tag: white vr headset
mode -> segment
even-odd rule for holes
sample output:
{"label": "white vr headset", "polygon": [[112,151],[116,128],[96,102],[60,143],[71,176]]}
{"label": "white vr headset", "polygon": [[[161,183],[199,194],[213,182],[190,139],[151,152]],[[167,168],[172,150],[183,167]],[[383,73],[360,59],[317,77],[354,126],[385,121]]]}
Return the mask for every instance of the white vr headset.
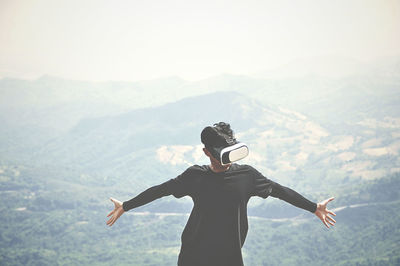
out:
{"label": "white vr headset", "polygon": [[249,155],[249,151],[248,146],[244,143],[237,142],[237,143],[230,146],[224,147],[211,147],[212,151],[210,151],[215,158],[219,160],[222,165],[230,164],[231,163],[242,159]]}

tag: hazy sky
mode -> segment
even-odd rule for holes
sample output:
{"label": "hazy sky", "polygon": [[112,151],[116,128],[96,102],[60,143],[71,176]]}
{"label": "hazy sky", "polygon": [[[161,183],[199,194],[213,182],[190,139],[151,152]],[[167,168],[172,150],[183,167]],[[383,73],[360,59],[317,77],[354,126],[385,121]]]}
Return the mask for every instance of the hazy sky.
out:
{"label": "hazy sky", "polygon": [[199,1],[139,0],[74,1],[40,0],[0,0],[0,77],[6,76],[32,78],[47,74],[67,78],[89,80],[139,80],[176,75],[189,80],[195,80],[222,73],[249,74],[273,68],[298,58],[313,56],[348,56],[365,62],[381,56],[400,55],[400,0],[359,0],[307,0],[273,1],[261,0],[233,1],[203,0]]}

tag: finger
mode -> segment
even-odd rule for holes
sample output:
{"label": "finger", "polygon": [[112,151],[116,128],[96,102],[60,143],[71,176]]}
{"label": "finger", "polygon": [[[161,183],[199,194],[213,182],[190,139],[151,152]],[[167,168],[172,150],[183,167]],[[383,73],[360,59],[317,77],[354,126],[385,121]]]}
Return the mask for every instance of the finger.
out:
{"label": "finger", "polygon": [[108,220],[107,225],[112,226],[112,224],[113,224],[115,220],[115,216],[112,217]]}
{"label": "finger", "polygon": [[325,224],[325,225],[328,229],[329,227],[328,223],[324,220],[321,221]]}
{"label": "finger", "polygon": [[334,216],[335,216],[337,215],[333,212],[329,210],[327,210],[328,213]]}
{"label": "finger", "polygon": [[326,222],[333,226],[334,226],[334,223],[328,219],[328,216],[327,219],[325,219]]}
{"label": "finger", "polygon": [[112,215],[115,211],[115,208],[114,210],[110,212],[107,216],[108,217]]}
{"label": "finger", "polygon": [[107,222],[108,225],[114,217],[113,215],[112,218],[111,216]]}
{"label": "finger", "polygon": [[112,222],[108,225],[111,226],[115,223],[115,222],[117,219],[114,215],[113,218]]}
{"label": "finger", "polygon": [[327,219],[328,219],[334,223],[336,223],[336,222],[332,217],[328,216],[327,215]]}
{"label": "finger", "polygon": [[108,221],[108,223],[110,223],[114,220],[116,215],[114,214],[113,214]]}
{"label": "finger", "polygon": [[112,226],[112,222],[113,224],[112,219],[110,219],[107,224],[108,226]]}
{"label": "finger", "polygon": [[335,199],[333,198],[335,197],[330,197],[332,198],[329,198],[323,201],[323,205],[325,206],[330,202]]}

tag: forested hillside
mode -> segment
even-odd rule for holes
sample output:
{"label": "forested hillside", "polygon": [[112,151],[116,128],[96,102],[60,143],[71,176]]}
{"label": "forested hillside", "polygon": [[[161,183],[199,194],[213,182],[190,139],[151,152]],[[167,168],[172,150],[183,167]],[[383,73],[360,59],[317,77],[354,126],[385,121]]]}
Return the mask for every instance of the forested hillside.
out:
{"label": "forested hillside", "polygon": [[199,141],[202,127],[221,121],[230,122],[238,139],[250,145],[250,155],[240,163],[251,164],[270,179],[294,189],[315,202],[331,196],[336,198],[329,206],[337,212],[337,225],[328,230],[312,215],[274,198],[252,198],[249,203],[249,234],[243,250],[246,265],[400,265],[398,212],[400,181],[400,81],[397,64],[390,71],[338,78],[326,78],[311,76],[279,80],[230,75],[223,75],[196,82],[188,82],[175,77],[151,81],[98,83],[63,80],[50,76],[31,81],[3,78],[0,82],[0,220],[0,265],[176,265],[180,244],[180,236],[192,206],[191,198],[166,197],[127,213],[112,228],[106,227],[106,216],[113,206],[108,197],[126,201],[148,187],[175,177],[192,164],[208,164]]}
{"label": "forested hillside", "polygon": [[[180,244],[180,235],[188,217],[184,205],[177,204],[168,206],[181,213],[142,213],[149,209],[143,208],[127,213],[111,228],[105,227],[106,215],[112,206],[111,202],[105,202],[106,195],[118,192],[108,191],[107,186],[95,185],[85,186],[68,182],[59,184],[51,182],[44,172],[41,176],[30,175],[30,169],[3,165],[0,184],[1,202],[1,255],[1,265],[74,265],[78,264],[93,265],[175,265]],[[301,212],[298,216],[284,219],[264,218],[262,212],[274,212],[274,209],[250,209],[249,232],[244,249],[244,258],[247,265],[398,265],[400,258],[398,250],[398,242],[400,234],[397,209],[399,205],[400,175],[395,175],[390,177],[363,183],[335,195],[337,199],[331,203],[337,215],[337,225],[327,230],[317,218],[307,212]],[[157,201],[149,205],[158,205],[162,201]],[[55,189],[61,185],[65,188],[62,190]],[[74,194],[62,191],[75,191]]]}

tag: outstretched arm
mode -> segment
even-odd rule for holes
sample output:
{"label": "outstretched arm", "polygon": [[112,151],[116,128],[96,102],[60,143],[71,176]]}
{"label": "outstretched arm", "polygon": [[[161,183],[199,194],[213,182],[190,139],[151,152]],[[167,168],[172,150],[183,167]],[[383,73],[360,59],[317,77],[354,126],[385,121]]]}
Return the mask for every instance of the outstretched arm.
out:
{"label": "outstretched arm", "polygon": [[174,191],[175,186],[176,188],[176,180],[172,179],[160,185],[154,186],[146,190],[135,197],[128,201],[122,202],[112,198],[110,198],[114,205],[114,210],[109,213],[107,217],[112,217],[107,221],[107,225],[112,226],[119,217],[125,212],[138,207],[144,205],[164,196],[171,195]]}
{"label": "outstretched arm", "polygon": [[336,216],[336,214],[331,211],[327,209],[327,204],[334,199],[333,197],[325,200],[317,204],[307,199],[295,191],[291,189],[274,182],[272,182],[272,187],[271,196],[279,198],[295,206],[309,211],[313,213],[328,227],[333,226],[336,222],[330,215]]}
{"label": "outstretched arm", "polygon": [[317,204],[317,208],[315,212],[315,214],[325,225],[328,229],[330,226],[328,225],[334,226],[334,225],[336,222],[333,218],[328,215],[332,215],[335,216],[337,215],[333,212],[327,209],[327,204],[335,198],[332,197],[330,198],[325,200]]}
{"label": "outstretched arm", "polygon": [[275,182],[271,181],[270,181],[272,189],[270,195],[273,197],[278,198],[287,202],[299,208],[310,211],[311,213],[315,213],[317,209],[317,205],[316,203],[309,200],[297,192],[290,188],[281,185]]}

